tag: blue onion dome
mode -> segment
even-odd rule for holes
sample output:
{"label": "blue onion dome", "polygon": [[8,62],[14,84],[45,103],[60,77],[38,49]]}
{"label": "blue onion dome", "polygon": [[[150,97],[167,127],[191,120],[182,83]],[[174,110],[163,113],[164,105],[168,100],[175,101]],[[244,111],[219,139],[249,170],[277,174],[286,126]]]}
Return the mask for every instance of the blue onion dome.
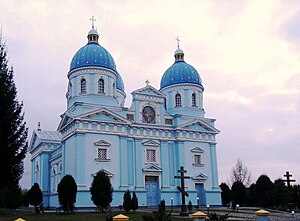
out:
{"label": "blue onion dome", "polygon": [[116,66],[113,58],[109,52],[103,47],[98,43],[99,34],[98,33],[93,27],[89,32],[87,38],[88,36],[88,43],[77,51],[73,58],[71,62],[70,69],[70,71],[75,69],[78,68],[89,66],[98,66],[107,68],[116,71]]}
{"label": "blue onion dome", "polygon": [[124,85],[123,80],[120,74],[118,73],[116,80],[116,88],[124,92],[125,90],[124,89]]}
{"label": "blue onion dome", "polygon": [[199,74],[195,68],[184,61],[184,54],[183,50],[178,47],[174,54],[175,60],[175,62],[172,66],[167,69],[162,77],[160,85],[160,89],[162,89],[165,87],[172,85],[184,83],[190,83],[197,84],[202,86],[202,82]]}

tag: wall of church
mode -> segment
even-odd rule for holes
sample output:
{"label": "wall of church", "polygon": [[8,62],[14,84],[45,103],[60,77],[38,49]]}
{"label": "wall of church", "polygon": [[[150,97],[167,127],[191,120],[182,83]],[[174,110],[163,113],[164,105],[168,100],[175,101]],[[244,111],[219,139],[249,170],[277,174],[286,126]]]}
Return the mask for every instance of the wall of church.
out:
{"label": "wall of church", "polygon": [[[203,100],[203,90],[200,86],[196,86],[188,84],[184,85],[178,85],[166,88],[161,91],[167,96],[166,103],[166,108],[168,112],[170,115],[181,114],[189,116],[200,117],[204,117]],[[180,95],[180,102],[176,104],[176,95]],[[194,105],[193,102],[192,95],[195,94],[195,101]]]}
{"label": "wall of church", "polygon": [[[118,101],[116,98],[116,74],[109,71],[98,69],[100,68],[88,68],[84,70],[76,70],[70,73],[69,74],[69,87],[68,91],[69,95],[67,96],[68,100],[68,108],[72,106],[76,102],[83,102],[93,104],[102,104],[114,106],[119,106],[120,100]],[[104,82],[103,93],[99,92],[99,88],[98,83],[101,78]],[[84,91],[82,91],[82,86],[81,86],[83,79],[86,82],[84,87]]]}

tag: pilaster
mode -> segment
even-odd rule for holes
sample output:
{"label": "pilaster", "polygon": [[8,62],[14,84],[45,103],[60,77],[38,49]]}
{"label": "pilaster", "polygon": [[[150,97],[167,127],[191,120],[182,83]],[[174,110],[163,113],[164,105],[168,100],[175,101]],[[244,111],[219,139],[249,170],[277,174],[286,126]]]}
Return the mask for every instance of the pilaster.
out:
{"label": "pilaster", "polygon": [[142,143],[142,139],[136,138],[134,139],[135,143],[135,151],[136,149],[135,162],[136,171],[135,183],[137,188],[144,188],[144,179],[142,170],[143,166],[143,156],[144,156]]}
{"label": "pilaster", "polygon": [[161,168],[163,168],[162,173],[162,188],[166,187],[170,187],[170,182],[169,164],[169,160],[168,145],[167,141],[161,141],[160,149],[161,155],[160,153],[161,160],[160,158],[161,164]]}
{"label": "pilaster", "polygon": [[127,138],[125,137],[120,137],[119,154],[120,164],[119,169],[120,167],[120,187],[123,188],[123,187],[128,188],[128,169],[127,146]]}
{"label": "pilaster", "polygon": [[[85,135],[82,133],[78,133],[77,135],[76,133],[76,137],[75,146],[76,144],[75,155],[75,177],[76,183],[80,185],[78,185],[78,190],[82,189],[86,189],[86,185],[87,185],[84,178],[85,176],[85,168],[81,165],[86,165],[85,162]],[[79,161],[80,163],[80,164],[78,163]]]}

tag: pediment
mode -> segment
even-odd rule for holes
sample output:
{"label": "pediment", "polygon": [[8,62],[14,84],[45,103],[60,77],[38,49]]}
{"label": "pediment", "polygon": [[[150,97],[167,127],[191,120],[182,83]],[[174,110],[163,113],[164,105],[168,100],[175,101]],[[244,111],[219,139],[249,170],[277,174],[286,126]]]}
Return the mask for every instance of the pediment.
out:
{"label": "pediment", "polygon": [[138,89],[132,92],[132,94],[136,94],[151,95],[165,97],[165,95],[153,87],[149,85],[140,89]]}
{"label": "pediment", "polygon": [[219,130],[218,130],[214,127],[203,121],[198,119],[191,122],[186,123],[178,126],[177,128],[180,129],[184,129],[198,131],[203,132],[212,133],[216,134],[220,132]]}
{"label": "pediment", "polygon": [[64,114],[61,116],[62,118],[57,129],[59,131],[61,129],[71,121],[74,119],[66,114]]}
{"label": "pediment", "polygon": [[29,147],[29,150],[31,150],[38,146],[41,142],[41,141],[38,137],[34,129],[32,136]]}
{"label": "pediment", "polygon": [[102,109],[94,110],[94,111],[83,114],[77,117],[77,119],[88,120],[104,122],[112,122],[117,123],[115,122],[121,123],[130,124],[130,121],[125,118],[124,117],[117,114],[104,108],[100,108]]}
{"label": "pediment", "polygon": [[111,145],[110,143],[104,140],[100,140],[94,143],[95,146],[106,146],[107,147]]}
{"label": "pediment", "polygon": [[200,173],[199,175],[192,177],[193,180],[200,181],[204,181],[208,179],[208,176],[204,175],[206,174]]}
{"label": "pediment", "polygon": [[199,147],[194,147],[196,148],[191,149],[191,152],[196,153],[202,153],[205,151]]}
{"label": "pediment", "polygon": [[157,142],[152,140],[148,140],[150,141],[146,141],[141,144],[144,146],[152,146],[157,147],[161,145]]}
{"label": "pediment", "polygon": [[[111,177],[115,175],[107,170],[103,169],[101,170],[100,171],[102,171],[109,177]],[[94,178],[95,177],[99,171],[98,170],[98,172],[91,174]]]}
{"label": "pediment", "polygon": [[162,169],[156,165],[155,164],[151,164],[149,165],[141,170],[143,170],[143,172],[162,172]]}

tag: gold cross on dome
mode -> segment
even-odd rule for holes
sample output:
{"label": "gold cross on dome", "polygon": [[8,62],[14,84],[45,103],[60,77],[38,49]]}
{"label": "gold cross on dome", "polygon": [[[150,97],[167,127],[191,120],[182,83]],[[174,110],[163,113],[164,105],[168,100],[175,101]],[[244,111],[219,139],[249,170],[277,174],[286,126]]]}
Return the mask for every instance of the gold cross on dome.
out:
{"label": "gold cross on dome", "polygon": [[180,40],[178,36],[177,37],[175,40],[177,41],[177,46],[179,49],[179,44]]}
{"label": "gold cross on dome", "polygon": [[94,28],[94,21],[96,21],[96,20],[93,15],[92,18],[88,19],[92,21],[92,28]]}
{"label": "gold cross on dome", "polygon": [[145,81],[147,87],[148,86],[149,86],[150,81],[148,79]]}

